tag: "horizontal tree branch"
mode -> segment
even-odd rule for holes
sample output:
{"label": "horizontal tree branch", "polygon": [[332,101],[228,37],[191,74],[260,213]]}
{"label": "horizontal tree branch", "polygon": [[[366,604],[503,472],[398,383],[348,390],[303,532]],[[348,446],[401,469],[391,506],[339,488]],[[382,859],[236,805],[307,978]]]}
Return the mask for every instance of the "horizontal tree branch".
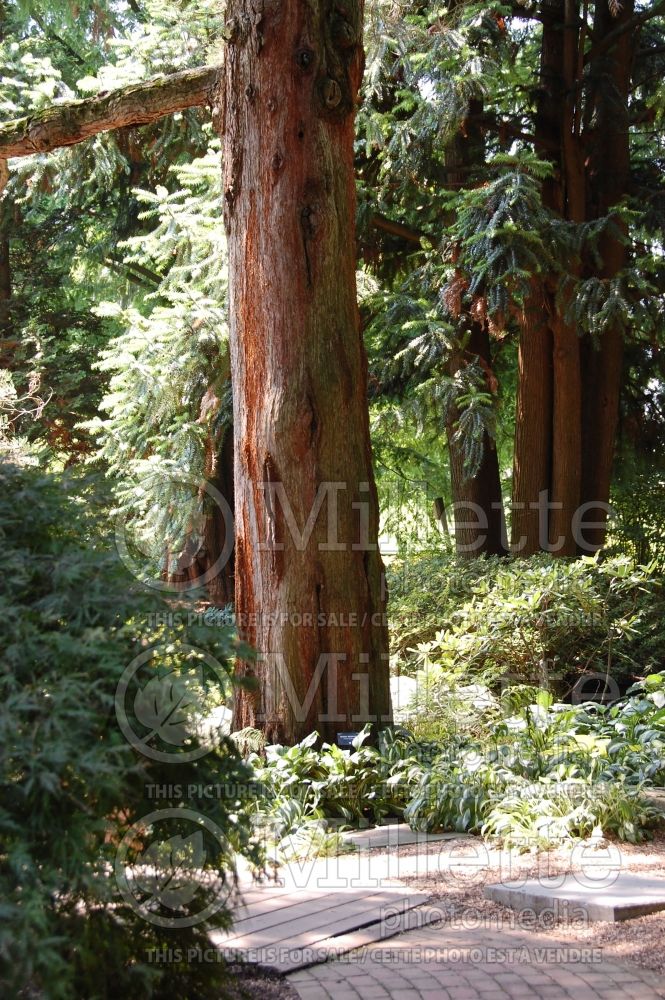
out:
{"label": "horizontal tree branch", "polygon": [[636,29],[657,16],[665,15],[665,0],[658,0],[653,7],[637,12],[620,24],[599,41],[592,46],[585,59],[586,65],[610,49],[626,31]]}
{"label": "horizontal tree branch", "polygon": [[0,159],[50,152],[54,149],[79,143],[99,133],[125,126],[148,124],[164,116],[189,108],[212,103],[214,89],[219,77],[220,67],[215,65],[191,69],[132,85],[86,99],[53,105],[43,110],[0,126]]}
{"label": "horizontal tree branch", "polygon": [[153,286],[159,286],[163,280],[163,276],[152,270],[136,262],[129,262],[125,260],[119,255],[110,253],[105,260],[106,265],[116,270],[122,269],[123,273],[126,273],[129,279],[137,283],[144,285],[148,283]]}
{"label": "horizontal tree branch", "polygon": [[420,246],[421,240],[426,234],[400,223],[392,220],[382,215],[376,213],[372,215],[370,222],[372,226],[393,235]]}

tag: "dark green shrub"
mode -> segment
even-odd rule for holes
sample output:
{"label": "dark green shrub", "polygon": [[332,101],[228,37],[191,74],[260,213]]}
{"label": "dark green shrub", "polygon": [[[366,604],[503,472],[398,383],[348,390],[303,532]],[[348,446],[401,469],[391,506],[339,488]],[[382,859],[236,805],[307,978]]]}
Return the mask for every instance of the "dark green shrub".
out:
{"label": "dark green shrub", "polygon": [[[588,677],[592,687],[584,690],[585,698],[592,696],[594,681],[601,694],[605,675],[623,690],[644,674],[659,669],[665,659],[665,597],[659,575],[651,568],[635,567],[627,558],[563,560],[544,555],[523,559],[481,558],[464,563],[441,555],[423,555],[392,568],[390,581],[393,652],[398,655],[402,673],[438,668],[442,679],[464,677],[467,684],[477,680],[491,684],[496,692],[502,685],[520,683],[551,687],[560,697],[570,697],[583,678]],[[614,684],[611,691],[615,698],[619,692]]]}
{"label": "dark green shrub", "polygon": [[[5,996],[47,997],[52,1000],[207,996],[223,975],[223,966],[213,962],[151,963],[149,953],[176,947],[183,950],[209,947],[208,929],[229,923],[228,892],[232,886],[235,851],[257,859],[246,809],[251,773],[229,741],[220,738],[206,755],[190,762],[154,760],[135,750],[121,733],[115,711],[116,687],[129,663],[153,642],[161,642],[150,670],[167,670],[176,685],[200,666],[197,651],[211,650],[223,665],[233,653],[232,635],[219,629],[189,629],[177,623],[164,634],[148,627],[148,614],[166,607],[136,592],[111,549],[102,540],[86,512],[94,509],[94,495],[84,493],[86,504],[70,495],[71,485],[35,471],[0,465],[0,643],[3,653],[0,675],[0,991]],[[114,868],[122,844],[129,865],[149,858],[155,874],[146,891],[148,920],[120,891]],[[170,809],[170,857],[164,860],[151,842],[157,823],[139,822],[155,810]],[[205,921],[173,930],[167,916],[197,915],[202,908],[198,892],[216,893],[223,905]],[[201,704],[189,706],[182,725],[194,724],[198,711],[215,693],[213,683],[201,686]],[[182,863],[177,899],[163,893],[172,863]],[[184,788],[214,785],[219,791],[213,799],[188,799]],[[197,834],[184,811],[187,807],[206,819]],[[193,870],[213,877],[207,889],[195,882]],[[165,927],[154,922],[161,913]]]}
{"label": "dark green shrub", "polygon": [[362,825],[383,820],[386,816],[402,814],[422,771],[434,758],[439,749],[432,745],[420,743],[409,734],[387,729],[380,732],[376,747],[367,744],[371,727],[367,726],[355,739],[353,749],[345,750],[326,743],[317,748],[319,736],[315,732],[293,747],[271,746],[265,747],[265,757],[250,755],[262,792],[256,803],[256,818],[276,845],[277,854],[286,857],[323,853],[338,846],[328,832],[342,825]]}

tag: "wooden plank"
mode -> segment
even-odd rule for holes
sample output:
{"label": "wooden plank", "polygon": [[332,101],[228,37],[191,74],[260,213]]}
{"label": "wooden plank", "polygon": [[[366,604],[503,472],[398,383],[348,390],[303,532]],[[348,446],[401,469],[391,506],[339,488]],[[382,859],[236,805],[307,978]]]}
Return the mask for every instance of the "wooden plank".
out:
{"label": "wooden plank", "polygon": [[358,893],[353,898],[340,900],[338,894],[328,894],[315,900],[294,900],[291,906],[277,906],[270,910],[262,910],[236,922],[230,933],[230,937],[239,937],[257,932],[275,931],[285,924],[292,934],[295,928],[302,926],[306,929],[319,924],[311,922],[323,919],[333,910],[336,914],[353,906],[355,912],[374,911],[384,905],[390,905],[402,898],[401,894],[379,892],[374,894]]}
{"label": "wooden plank", "polygon": [[[293,923],[286,923],[242,936],[234,936],[228,939],[218,938],[218,943],[224,951],[237,949],[252,950],[263,948],[286,946],[289,950],[310,948],[332,936],[383,920],[375,899],[371,906],[361,904],[368,903],[369,899],[350,905],[345,904],[314,913]],[[392,914],[396,914],[426,902],[429,897],[423,894],[380,899],[384,905],[390,905]]]}
{"label": "wooden plank", "polygon": [[282,886],[276,886],[272,884],[257,885],[252,889],[241,891],[236,906],[237,911],[253,910],[258,907],[272,908],[280,900],[285,907],[291,905],[291,901],[300,902],[306,899],[319,899],[331,895],[354,897],[360,894],[365,895],[381,891],[394,891],[406,894],[418,891],[397,883],[373,886],[354,886],[348,885],[341,888],[335,888],[312,886],[305,888],[297,888]]}
{"label": "wooden plank", "polygon": [[[245,905],[252,905],[263,900],[298,898],[302,898],[306,895],[312,898],[319,898],[323,896],[332,894],[341,895],[356,894],[360,892],[367,892],[367,886],[349,886],[337,888],[321,887],[314,885],[301,888],[290,886],[273,886],[269,888],[261,886],[248,890],[241,891],[240,897]],[[381,888],[392,889],[398,886],[378,886],[371,889]]]}
{"label": "wooden plank", "polygon": [[291,919],[298,908],[298,914],[302,908],[306,913],[317,909],[323,905],[328,905],[333,898],[340,903],[368,897],[366,893],[355,890],[354,894],[347,894],[341,900],[339,894],[321,893],[290,895],[286,897],[260,899],[245,908],[235,911],[234,928],[244,924],[249,920],[264,918],[268,921],[271,915],[278,911],[283,911],[286,919]]}
{"label": "wooden plank", "polygon": [[[398,921],[391,921],[390,925],[379,922],[357,930],[321,941],[316,946],[317,951],[328,953],[325,961],[331,961],[349,952],[398,935],[408,931],[421,928],[440,921],[442,917],[441,910],[435,907],[417,907],[406,911]],[[309,957],[300,953],[300,957],[294,949],[288,958],[276,961],[271,967],[283,974],[287,974],[320,962],[310,962]]]}

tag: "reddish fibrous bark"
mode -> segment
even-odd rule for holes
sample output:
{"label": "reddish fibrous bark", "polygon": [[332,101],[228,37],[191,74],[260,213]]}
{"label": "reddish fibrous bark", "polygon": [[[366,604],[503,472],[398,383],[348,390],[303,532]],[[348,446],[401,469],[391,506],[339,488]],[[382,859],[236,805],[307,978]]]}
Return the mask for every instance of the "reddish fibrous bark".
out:
{"label": "reddish fibrous bark", "polygon": [[[511,527],[511,550],[518,555],[529,556],[548,546],[549,528],[547,508],[542,504],[549,502],[551,487],[553,420],[553,338],[550,298],[545,287],[546,275],[534,275],[527,298],[517,317],[520,328],[514,450]],[[547,9],[543,20],[540,73],[535,125],[535,144],[541,155],[553,160],[561,147],[560,115],[563,98],[561,69],[563,57],[563,33],[561,29],[562,3],[558,9]],[[564,213],[560,177],[557,173],[543,182],[542,201],[553,212]]]}
{"label": "reddish fibrous bark", "polygon": [[236,545],[236,613],[241,635],[258,651],[258,661],[238,667],[258,679],[255,691],[240,690],[236,700],[235,726],[258,726],[271,738],[291,743],[314,729],[332,740],[338,731],[359,729],[366,720],[385,725],[390,713],[383,569],[377,543],[378,505],[372,470],[367,399],[367,369],[356,302],[355,259],[354,110],[363,67],[361,1],[338,5],[326,0],[267,2],[258,14],[248,0],[235,0],[227,10],[227,55],[223,98],[224,192],[229,258],[230,336],[234,406]]}
{"label": "reddish fibrous bark", "polygon": [[[608,216],[628,191],[630,164],[630,140],[628,102],[635,37],[627,28],[634,18],[634,0],[625,0],[617,17],[612,17],[605,3],[596,5],[593,42],[597,52],[596,126],[591,160],[593,215],[599,217]],[[597,522],[597,526],[587,529],[585,536],[590,549],[600,549],[605,542],[607,509],[609,498],[618,419],[623,365],[623,332],[616,326],[611,326],[602,336],[598,345],[585,344],[583,376],[586,402],[583,425],[584,463],[582,473],[582,502],[598,507],[589,509],[589,520]],[[600,277],[606,280],[614,278],[626,264],[625,226],[618,220],[614,220],[614,226],[605,231],[600,244],[603,265]],[[614,36],[614,45],[603,45],[603,40]]]}
{"label": "reddish fibrous bark", "polygon": [[[549,530],[549,540],[553,551],[560,556],[576,556],[577,546],[574,530],[575,515],[580,503],[582,451],[581,436],[581,418],[582,396],[579,335],[576,326],[568,320],[565,296],[552,296],[553,371],[552,420],[552,449],[551,512]],[[579,62],[579,3],[575,0],[565,0],[563,7],[562,92],[560,133],[562,159],[561,178],[563,189],[561,200],[565,218],[576,223],[584,222],[586,213],[584,157],[579,128],[579,103],[581,96],[578,76]]]}
{"label": "reddish fibrous bark", "polygon": [[520,335],[518,353],[518,375],[513,466],[513,501],[511,523],[511,551],[517,556],[531,556],[546,546],[548,535],[547,515],[541,504],[549,492],[551,458],[552,428],[552,337],[543,289],[536,278],[519,317]]}
{"label": "reddish fibrous bark", "polygon": [[[608,328],[595,346],[567,317],[570,293],[545,282],[546,304],[539,329],[529,317],[534,311],[526,308],[522,325],[514,465],[513,542],[527,534],[526,555],[544,547],[568,556],[601,548],[606,536],[605,517],[609,497],[622,375],[622,331]],[[596,4],[590,51],[586,53],[585,26],[576,0],[558,0],[544,12],[540,87],[536,120],[536,148],[553,161],[555,172],[543,187],[543,204],[566,220],[576,223],[608,215],[626,192],[630,167],[628,105],[631,61],[635,45],[634,1],[624,3],[613,13],[606,2]],[[598,277],[613,279],[626,263],[626,249],[618,227],[605,233],[598,245],[603,262]],[[536,507],[536,491],[545,495],[550,507],[548,521],[536,512],[531,517],[523,510]],[[580,261],[571,265],[572,279],[587,276]],[[601,522],[580,532],[579,519]],[[592,86],[581,79],[585,68]],[[547,426],[551,426],[551,438],[546,440]]]}

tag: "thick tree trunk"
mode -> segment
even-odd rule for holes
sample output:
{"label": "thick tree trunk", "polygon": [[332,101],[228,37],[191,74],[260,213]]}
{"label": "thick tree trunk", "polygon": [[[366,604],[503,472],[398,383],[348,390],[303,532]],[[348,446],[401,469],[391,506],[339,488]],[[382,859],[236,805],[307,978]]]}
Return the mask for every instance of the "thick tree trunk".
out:
{"label": "thick tree trunk", "polygon": [[[513,471],[511,549],[515,554],[527,556],[549,547],[549,503],[551,492],[553,416],[553,344],[551,300],[545,289],[546,276],[534,276],[530,293],[518,318],[520,329]],[[540,74],[535,125],[536,149],[552,160],[555,173],[543,183],[542,203],[553,212],[563,215],[564,201],[560,159],[552,152],[561,148],[561,110],[563,99],[564,0],[560,0],[543,10]]]}
{"label": "thick tree trunk", "polygon": [[[228,522],[218,504],[211,504],[210,516],[206,520],[203,538],[203,547],[206,561],[203,567],[204,573],[221,561],[222,565],[206,585],[210,599],[213,604],[220,607],[233,603],[235,594],[234,571],[234,540],[228,537],[229,532],[233,533],[233,524]],[[214,460],[214,471],[210,481],[215,490],[225,498],[232,513],[234,509],[234,471],[233,456],[234,452],[233,429],[229,427],[224,434],[221,446]],[[228,546],[232,550],[228,559],[221,559]]]}
{"label": "thick tree trunk", "polygon": [[354,226],[355,194],[353,167],[354,109],[362,72],[362,3],[356,0],[341,7],[330,0],[290,0],[285,4],[266,3],[259,16],[248,0],[232,0],[227,15],[228,38],[224,94],[224,198],[229,250],[230,337],[234,402],[236,541],[236,613],[242,635],[258,652],[257,663],[238,667],[258,677],[257,691],[238,693],[235,726],[259,726],[270,738],[293,742],[314,729],[333,740],[338,731],[360,729],[365,721],[387,722],[390,711],[383,569],[377,543],[378,507],[370,454],[366,363],[356,302]]}
{"label": "thick tree trunk", "polygon": [[[0,226],[0,333],[4,338],[10,334],[12,325],[10,311],[10,302],[12,294],[12,288],[9,240],[2,226]],[[0,346],[0,355],[2,348]]]}
{"label": "thick tree trunk", "polygon": [[548,496],[550,481],[552,426],[552,336],[543,292],[539,281],[535,278],[532,293],[526,301],[520,317],[520,335],[518,355],[518,379],[515,426],[511,530],[511,552],[519,556],[529,556],[547,547],[548,537],[548,515],[542,501]]}
{"label": "thick tree trunk", "polygon": [[576,513],[580,503],[581,485],[581,393],[580,344],[576,328],[565,321],[559,311],[554,317],[553,334],[552,480],[551,501],[552,507],[549,524],[549,540],[551,551],[559,556],[573,556],[577,554],[577,543],[574,529]]}
{"label": "thick tree trunk", "polygon": [[[616,35],[614,44],[605,46],[605,41],[611,34],[627,24],[634,14],[634,0],[626,0],[617,17],[613,17],[606,2],[596,4],[594,28],[594,47],[599,54],[594,63],[596,95],[596,127],[593,137],[591,164],[593,209],[594,217],[606,216],[627,192],[630,164],[628,99],[635,35],[626,29]],[[605,542],[607,505],[609,498],[619,407],[623,357],[623,338],[620,328],[611,325],[603,334],[598,345],[586,343],[584,374],[585,408],[584,414],[582,499],[584,503],[601,505],[589,510],[588,520],[597,522],[598,526],[584,530],[585,551],[600,549]],[[609,231],[602,238],[600,247],[603,263],[601,278],[613,279],[626,264],[626,248],[620,236],[622,228],[617,220],[615,232]]]}
{"label": "thick tree trunk", "polygon": [[14,326],[12,318],[12,271],[10,251],[10,240],[9,236],[13,220],[14,206],[10,199],[4,198],[0,203],[0,367],[9,367],[18,343],[12,338],[14,331]]}
{"label": "thick tree trunk", "polygon": [[0,299],[4,302],[10,299],[12,293],[11,276],[10,259],[9,240],[4,231],[0,228]]}
{"label": "thick tree trunk", "polygon": [[[576,326],[565,319],[565,303],[557,306],[556,297],[552,295],[553,369],[552,469],[551,499],[552,505],[549,536],[552,551],[563,556],[577,555],[577,543],[574,529],[576,513],[580,504],[582,451],[581,433],[582,403],[580,343]],[[582,65],[579,48],[579,30],[580,4],[575,0],[565,0],[563,34],[563,99],[561,103],[561,118],[562,179],[564,186],[563,206],[566,219],[576,223],[584,222],[586,213],[586,189],[583,151],[580,136],[580,120],[581,82],[578,75]]]}

